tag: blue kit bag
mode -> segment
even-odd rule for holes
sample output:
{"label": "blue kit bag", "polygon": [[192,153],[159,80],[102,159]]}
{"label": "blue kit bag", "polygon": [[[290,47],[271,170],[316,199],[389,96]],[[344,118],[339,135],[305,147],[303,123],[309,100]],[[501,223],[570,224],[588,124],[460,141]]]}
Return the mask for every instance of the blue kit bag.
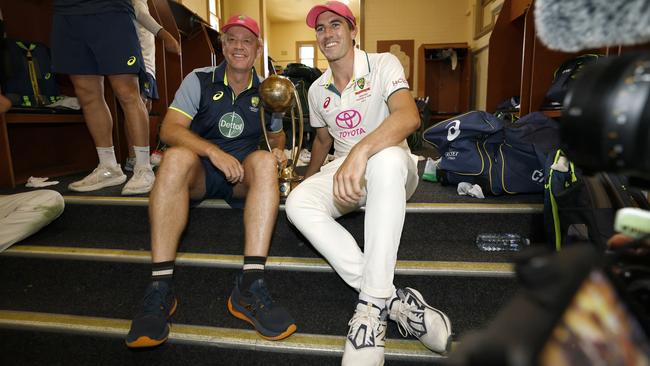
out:
{"label": "blue kit bag", "polygon": [[49,48],[41,43],[7,39],[5,45],[5,83],[2,90],[14,105],[26,107],[41,106],[53,103],[60,98],[57,84],[51,68],[51,60]]}
{"label": "blue kit bag", "polygon": [[535,193],[544,191],[544,165],[549,151],[558,144],[558,127],[557,122],[540,113],[534,113],[523,117],[514,123],[508,123],[486,112],[474,111],[435,124],[424,132],[424,139],[438,149],[441,156],[438,170],[442,184],[457,184],[461,182],[467,182],[480,185],[484,192],[494,195],[524,193]]}

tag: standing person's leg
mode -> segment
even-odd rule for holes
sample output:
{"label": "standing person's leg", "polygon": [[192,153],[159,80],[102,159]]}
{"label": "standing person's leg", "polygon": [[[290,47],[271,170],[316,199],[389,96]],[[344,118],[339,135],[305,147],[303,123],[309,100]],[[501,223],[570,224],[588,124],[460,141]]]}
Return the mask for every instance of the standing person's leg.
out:
{"label": "standing person's leg", "polygon": [[13,244],[28,237],[42,228],[61,215],[65,205],[62,197],[58,192],[51,190],[38,190],[5,196],[0,198],[0,253]]}
{"label": "standing person's leg", "polygon": [[86,124],[97,149],[99,165],[92,173],[83,179],[72,183],[67,187],[71,190],[83,192],[95,190],[124,183],[126,178],[116,161],[113,144],[112,133],[113,120],[104,98],[104,77],[100,75],[70,75],[76,94],[80,103]]}
{"label": "standing person's leg", "polygon": [[147,193],[152,189],[155,178],[149,162],[149,125],[148,114],[140,95],[140,89],[138,81],[138,76],[134,74],[119,74],[107,76],[125,114],[126,126],[130,137],[133,143],[133,147],[136,157],[136,163],[134,169],[134,175],[124,187],[121,194],[140,194]]}
{"label": "standing person's leg", "polygon": [[233,315],[254,325],[258,333],[263,337],[270,340],[279,340],[287,337],[296,331],[295,321],[285,309],[271,298],[263,275],[272,235],[276,221],[279,203],[279,191],[277,175],[278,170],[276,158],[269,152],[260,150],[250,154],[243,160],[244,174],[244,182],[235,186],[232,194],[236,197],[246,197],[246,203],[244,209],[244,262],[242,275],[237,276],[234,288],[228,302],[228,309]]}
{"label": "standing person's leg", "polygon": [[159,177],[151,193],[149,211],[151,230],[152,272],[151,282],[145,292],[143,308],[133,319],[126,343],[130,347],[151,347],[162,343],[167,339],[169,331],[168,319],[176,309],[177,302],[173,294],[171,285],[174,268],[174,263],[181,234],[187,224],[190,199],[200,199],[206,194],[206,176],[203,165],[197,155],[185,148],[174,147],[169,149],[164,161],[159,170]]}

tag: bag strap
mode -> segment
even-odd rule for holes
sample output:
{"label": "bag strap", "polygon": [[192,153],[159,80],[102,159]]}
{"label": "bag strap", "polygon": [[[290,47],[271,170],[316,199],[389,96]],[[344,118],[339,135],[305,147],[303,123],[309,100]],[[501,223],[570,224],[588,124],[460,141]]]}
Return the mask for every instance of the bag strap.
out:
{"label": "bag strap", "polygon": [[[545,186],[545,189],[548,190],[551,203],[555,236],[555,245],[556,251],[560,251],[561,247],[562,239],[561,230],[561,226],[558,209],[557,205],[556,200],[553,194],[552,183],[552,178],[554,170],[553,168],[550,168],[548,182]],[[577,178],[575,174],[575,168],[573,162],[569,162],[571,178],[571,183],[565,182],[565,188],[577,181]],[[560,157],[565,155],[560,148],[556,152],[553,162],[553,164],[556,164]]]}
{"label": "bag strap", "polygon": [[22,49],[26,51],[27,62],[28,66],[30,81],[34,95],[36,101],[38,105],[45,105],[44,101],[41,95],[39,87],[35,64],[33,58],[32,51],[36,48],[36,44],[30,43],[28,47],[21,41],[16,41],[16,44]]}

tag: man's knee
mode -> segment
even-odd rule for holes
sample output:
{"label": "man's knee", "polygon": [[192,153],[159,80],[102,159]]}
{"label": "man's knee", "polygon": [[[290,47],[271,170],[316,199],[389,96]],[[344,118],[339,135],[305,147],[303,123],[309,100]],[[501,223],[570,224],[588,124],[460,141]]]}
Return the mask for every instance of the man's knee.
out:
{"label": "man's knee", "polygon": [[111,85],[116,96],[120,103],[125,104],[129,104],[138,103],[142,102],[142,101],[137,80],[137,78],[135,82],[131,82],[127,79],[120,79],[112,81]]}
{"label": "man's knee", "polygon": [[54,218],[58,217],[63,211],[65,206],[65,202],[64,199],[60,193],[52,190],[44,190],[43,194],[44,196],[44,201],[50,216]]}
{"label": "man's knee", "polygon": [[408,170],[409,158],[408,153],[400,147],[393,146],[385,149],[377,153],[368,161],[367,172],[369,176],[382,176],[389,177],[397,175],[403,175],[405,177]]}
{"label": "man's knee", "polygon": [[262,178],[266,180],[270,179],[271,176],[276,177],[278,168],[277,165],[277,161],[272,153],[264,150],[259,150],[250,154],[246,159],[245,169],[247,167],[254,176]]}
{"label": "man's knee", "polygon": [[174,182],[179,183],[184,180],[187,181],[192,170],[196,164],[201,164],[197,154],[187,148],[181,147],[171,147],[165,151],[157,177],[156,183],[161,182],[164,184],[169,184]]}

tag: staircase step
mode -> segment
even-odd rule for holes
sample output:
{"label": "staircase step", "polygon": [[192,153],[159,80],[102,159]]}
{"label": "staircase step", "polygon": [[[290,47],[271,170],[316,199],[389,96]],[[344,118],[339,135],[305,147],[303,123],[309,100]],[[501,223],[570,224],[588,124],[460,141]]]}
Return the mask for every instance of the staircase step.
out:
{"label": "staircase step", "polygon": [[[8,249],[0,255],[28,258],[35,258],[104,261],[130,263],[142,263],[149,264],[151,260],[151,251],[138,250],[68,247],[60,246],[35,246],[20,244]],[[448,261],[424,261],[398,260],[395,272],[398,275],[412,275],[463,276],[514,277],[513,265],[508,263],[491,263]],[[199,266],[215,268],[241,268],[243,261],[243,255],[231,255],[178,252],[175,264],[183,266]],[[304,271],[309,272],[333,272],[333,268],[322,258],[275,257],[271,256],[267,260],[266,268],[270,270]]]}
{"label": "staircase step", "polygon": [[[99,317],[130,319],[137,311],[144,289],[150,277],[150,266],[145,264],[38,259],[0,256],[0,275],[3,279],[3,285],[0,289],[0,310],[40,312]],[[343,335],[347,330],[347,323],[352,314],[357,293],[346,285],[335,273],[268,271],[266,275],[275,298],[287,307],[297,321],[300,332],[316,334]],[[456,336],[465,332],[485,325],[516,290],[516,282],[513,278],[499,277],[406,276],[397,275],[394,282],[398,286],[408,286],[418,289],[431,305],[446,312],[451,319]],[[233,286],[233,280],[239,269],[195,267],[183,266],[175,270],[174,289],[181,305],[173,321],[186,324],[241,329],[250,329],[249,325],[227,314],[226,303]],[[389,338],[401,338],[394,323],[389,322]]]}
{"label": "staircase step", "polygon": [[[269,341],[262,339],[252,330],[246,330],[173,323],[168,341],[172,343],[180,343],[188,345],[207,346],[214,346],[222,348],[268,352],[296,353],[307,354],[314,356],[342,356],[345,338],[341,336],[297,333],[281,341]],[[98,336],[118,338],[123,339],[128,332],[131,320],[98,317],[32,312],[0,310],[0,327],[36,331],[57,332],[90,336]],[[387,339],[385,352],[387,360],[430,361],[444,357],[426,349],[418,340],[393,339]]]}
{"label": "staircase step", "polygon": [[[433,213],[409,212],[406,217],[398,259],[408,260],[464,261],[477,262],[512,262],[512,255],[508,253],[487,253],[479,251],[473,243],[477,234],[485,232],[516,232],[528,237],[534,244],[544,242],[542,213],[522,213],[518,211],[503,213],[467,213],[463,207],[459,212]],[[148,213],[145,206],[86,205],[68,204],[61,217],[30,238],[27,243],[31,245],[47,245],[115,249],[150,250]],[[239,255],[243,251],[242,215],[240,210],[226,209],[197,208],[190,211],[189,223],[181,241],[180,250],[185,252]],[[282,210],[278,216],[269,255],[281,257],[320,257],[302,235],[290,224]],[[356,212],[339,219],[340,223],[347,228],[359,243],[363,243],[364,212]]]}

